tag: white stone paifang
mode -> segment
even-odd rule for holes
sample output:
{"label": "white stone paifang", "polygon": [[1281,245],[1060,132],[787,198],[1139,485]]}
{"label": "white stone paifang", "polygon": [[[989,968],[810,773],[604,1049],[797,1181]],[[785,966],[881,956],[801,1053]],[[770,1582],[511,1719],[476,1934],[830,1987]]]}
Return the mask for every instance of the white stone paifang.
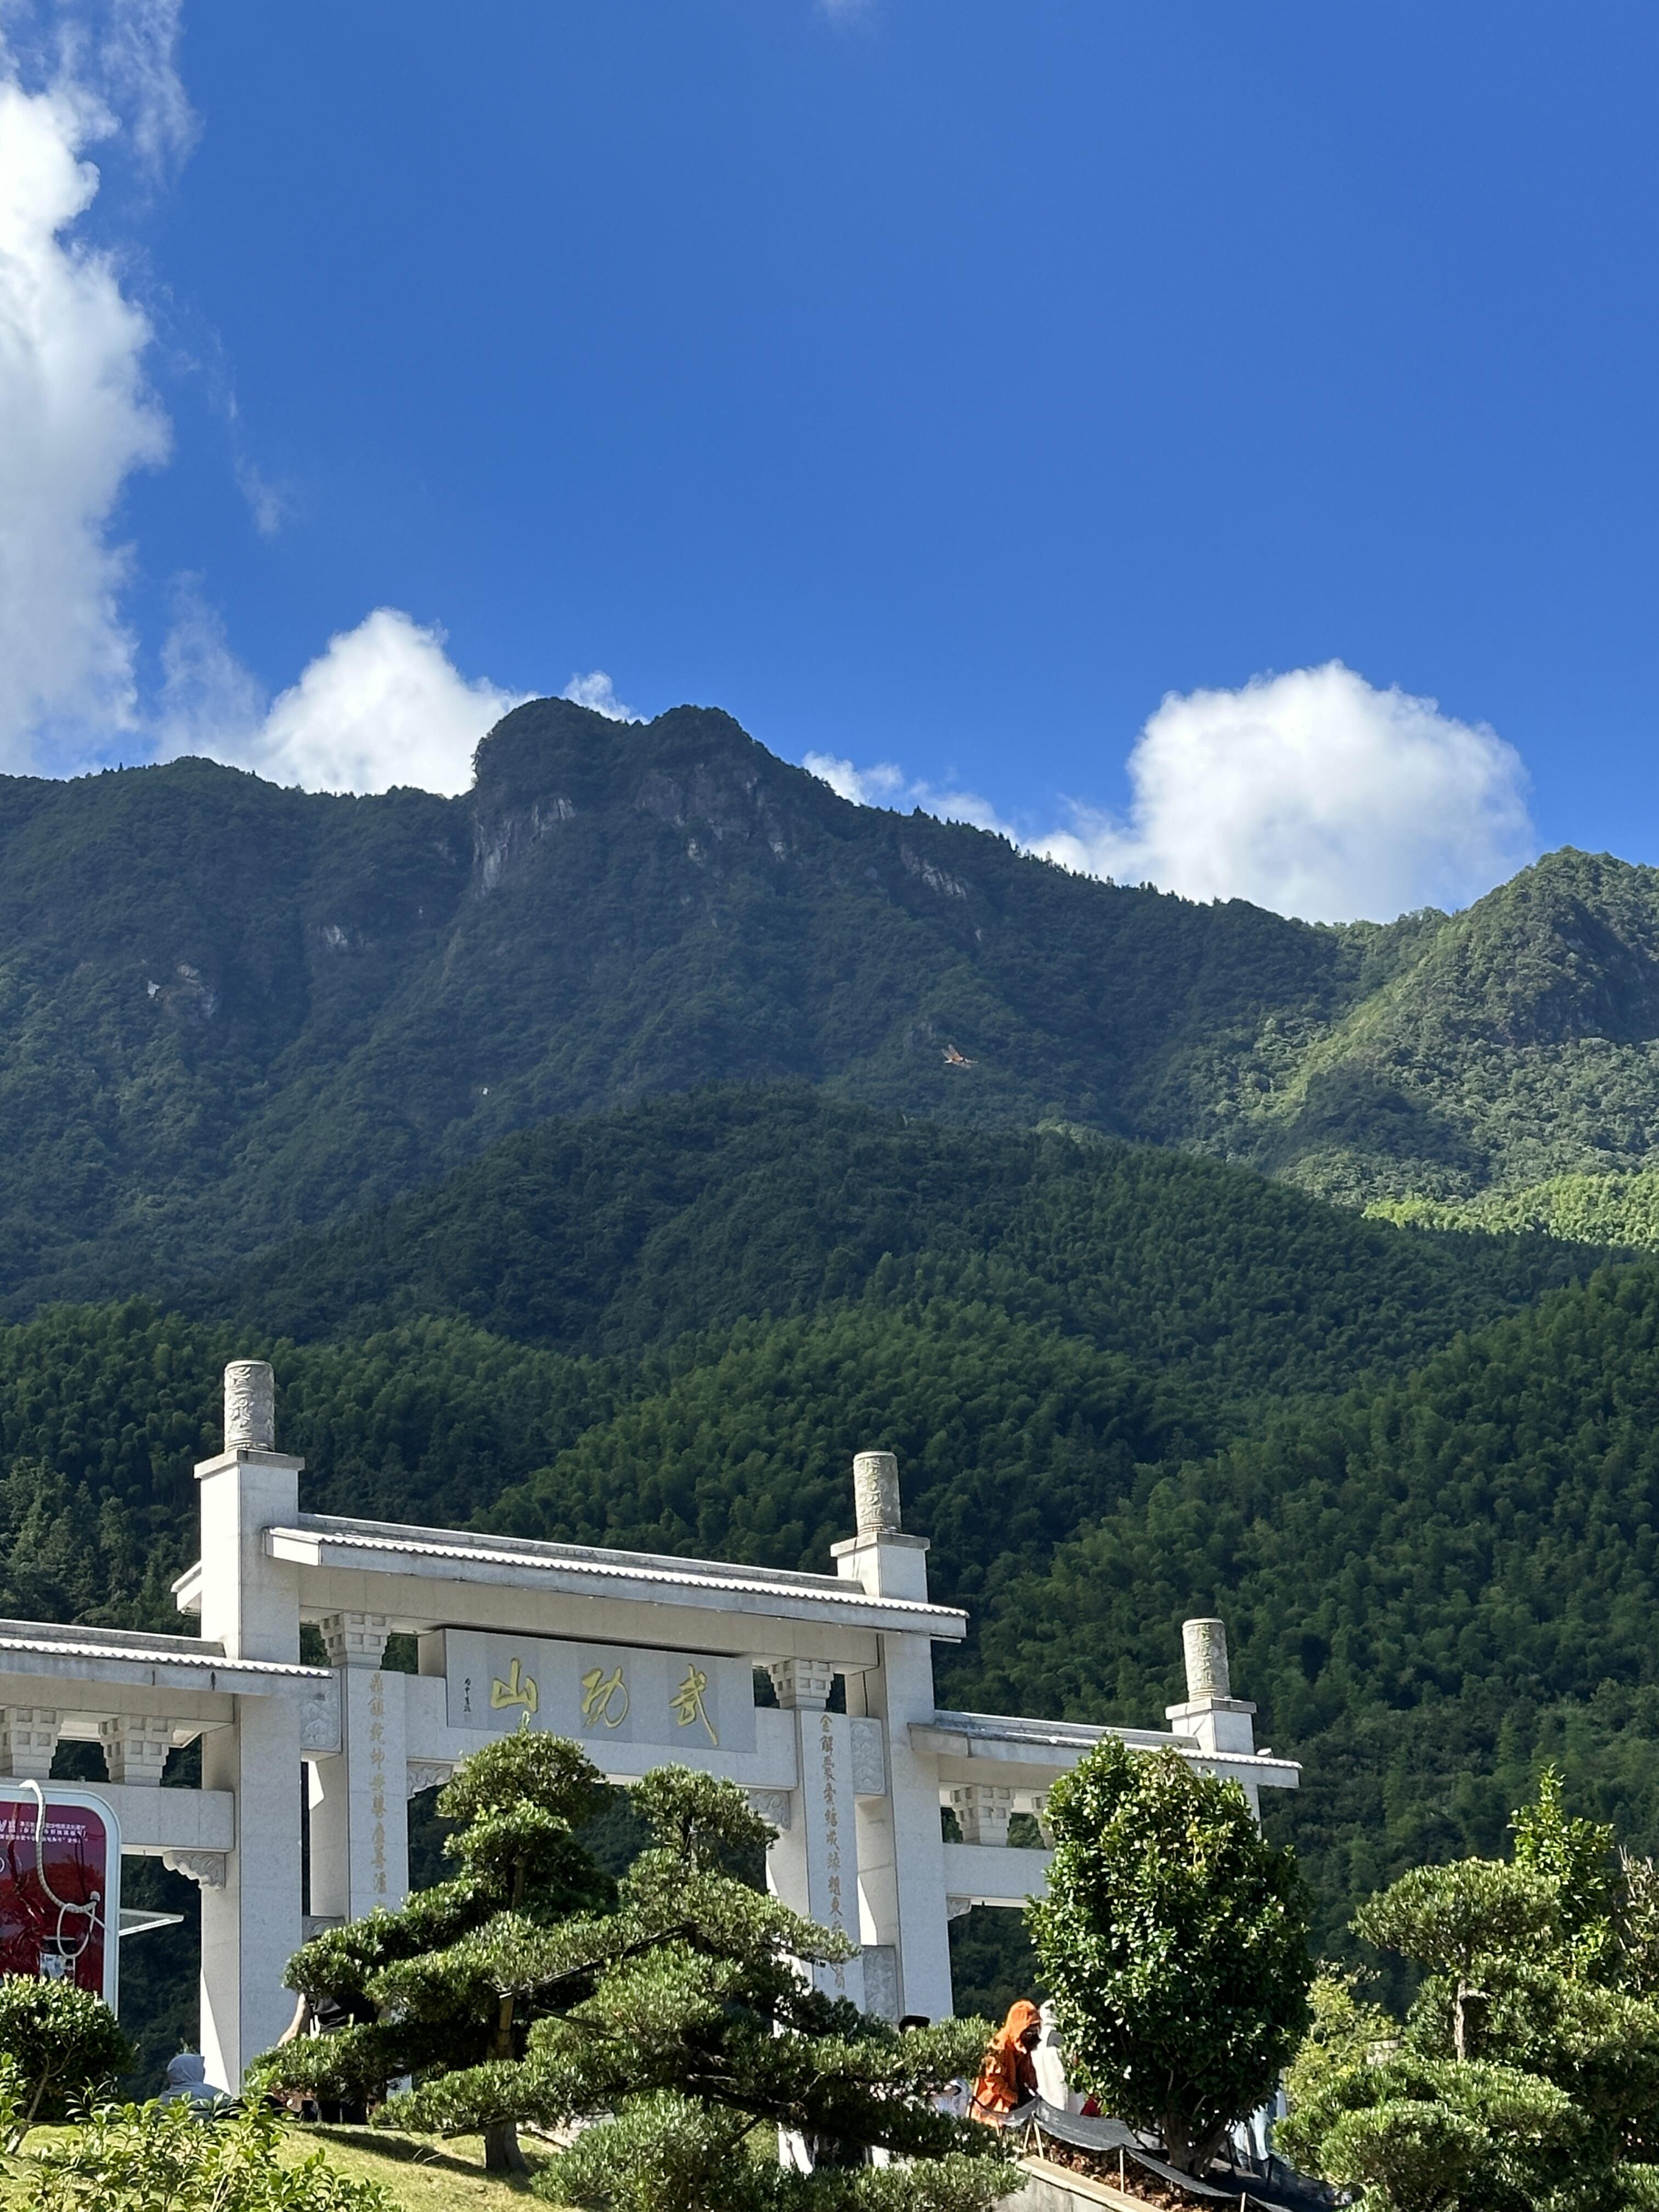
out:
{"label": "white stone paifang", "polygon": [[[735,1784],[775,1832],[766,1858],[772,1893],[841,1937],[848,1955],[814,1967],[817,1984],[888,2017],[952,2012],[948,1918],[1040,1888],[1045,1861],[1007,1843],[1010,1812],[1035,1804],[1109,1732],[1105,1727],[939,1709],[933,1653],[967,1637],[967,1615],[929,1597],[925,1538],[901,1533],[896,1462],[886,1453],[861,1454],[855,1478],[860,1534],[831,1553],[837,1571],[822,1575],[301,1513],[297,1458],[276,1453],[272,1376],[262,1362],[236,1362],[226,1375],[227,1449],[198,1467],[203,1555],[174,1587],[199,1632],[175,1637],[0,1622],[0,1768],[46,1792],[59,1735],[98,1733],[106,1750],[109,1808],[127,1850],[155,1854],[202,1887],[201,2048],[211,2077],[235,2090],[254,2056],[276,2044],[294,2014],[283,1973],[303,1935],[404,1900],[409,1885],[407,1802],[507,1730],[572,1738],[613,1784],[680,1763]],[[1252,1705],[1231,1697],[1224,1635],[1211,1621],[1188,1626],[1192,1703],[1170,1711],[1175,1735],[1121,1730],[1136,1752],[1170,1742],[1185,1760],[1257,1790],[1297,1786],[1295,1762],[1255,1750]],[[158,1789],[170,1741],[202,1739],[201,1789]],[[384,1665],[393,1626],[415,1638],[417,1673]],[[301,1623],[322,1622],[332,1668],[301,1659]],[[964,1842],[944,1841],[940,1803],[954,1804]],[[778,1706],[755,1703],[759,1667],[769,1669]]]}

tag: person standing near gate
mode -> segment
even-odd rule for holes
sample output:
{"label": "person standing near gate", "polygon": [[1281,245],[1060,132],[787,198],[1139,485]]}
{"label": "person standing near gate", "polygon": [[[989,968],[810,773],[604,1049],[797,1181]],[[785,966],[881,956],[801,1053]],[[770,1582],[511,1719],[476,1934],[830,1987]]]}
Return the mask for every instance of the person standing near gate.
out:
{"label": "person standing near gate", "polygon": [[1033,2054],[1042,2031],[1038,2008],[1028,2000],[1020,2000],[1011,2008],[1003,2026],[988,2045],[969,2102],[969,2117],[988,2125],[1002,2126],[1015,2110],[1039,2096],[1039,2086]]}

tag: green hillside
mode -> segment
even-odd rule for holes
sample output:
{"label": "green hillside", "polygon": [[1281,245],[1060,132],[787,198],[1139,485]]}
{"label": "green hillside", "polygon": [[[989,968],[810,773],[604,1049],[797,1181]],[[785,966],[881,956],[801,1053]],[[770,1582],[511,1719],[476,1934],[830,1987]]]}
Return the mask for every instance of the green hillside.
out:
{"label": "green hillside", "polygon": [[1617,1816],[1651,1851],[1659,1838],[1659,1648],[1652,1634],[1659,1559],[1659,1267],[1608,1269],[1438,1353],[1412,1374],[1326,1407],[1296,1408],[1211,1459],[1172,1471],[1143,1470],[1134,1493],[1057,1552],[1048,1569],[1009,1584],[985,1636],[972,1686],[992,1701],[1017,1691],[1046,1711],[1139,1715],[1171,1685],[1170,1624],[1197,1610],[1229,1620],[1238,1680],[1262,1707],[1261,1734],[1306,1763],[1305,1793],[1288,1818],[1335,1933],[1342,1905],[1417,1861],[1498,1849],[1509,1807],[1537,1761],[1555,1758],[1583,1803]]}
{"label": "green hillside", "polygon": [[455,1317],[516,1340],[577,1352],[631,1355],[745,1316],[808,1315],[880,1283],[883,1293],[993,1301],[1010,1315],[1079,1335],[1160,1374],[1206,1421],[1267,1391],[1328,1391],[1406,1361],[1588,1267],[1593,1256],[1537,1237],[1424,1237],[1363,1218],[1235,1168],[1061,1127],[1024,1134],[967,1131],[839,1103],[804,1085],[777,1085],[670,1097],[620,1114],[540,1127],[500,1141],[479,1160],[387,1206],[366,1209],[335,1232],[305,1234],[188,1297],[191,1310],[301,1340],[376,1329],[422,1315]]}
{"label": "green hillside", "polygon": [[1551,855],[1427,934],[1409,964],[1304,1049],[1259,1121],[1249,1150],[1257,1164],[1346,1201],[1377,1198],[1462,1201],[1474,1218],[1504,1220],[1509,1197],[1559,1177],[1626,1177],[1651,1156],[1659,1117],[1659,872],[1566,849]]}
{"label": "green hillside", "polygon": [[963,1127],[1017,1129],[1054,1120],[1246,1163],[1347,1202],[1408,1198],[1462,1202],[1560,1176],[1639,1169],[1659,1110],[1653,1042],[1659,883],[1651,872],[1564,852],[1457,916],[1314,928],[1236,902],[1208,906],[1070,875],[979,830],[852,806],[712,710],[678,708],[648,725],[617,725],[564,702],[537,702],[510,714],[480,748],[476,788],[454,800],[404,790],[365,799],[287,792],[200,760],[60,781],[0,779],[0,1308],[20,1315],[46,1298],[113,1297],[222,1270],[252,1251],[412,1189],[515,1130],[722,1082],[795,1079],[844,1098]]}
{"label": "green hillside", "polygon": [[[198,760],[58,782],[0,778],[0,1112],[9,1139],[0,1170],[0,1291],[18,1311],[45,1296],[126,1293],[350,1212],[469,1157],[511,1128],[711,1082],[793,1076],[907,1111],[978,1126],[1029,1126],[1046,1114],[1152,1134],[1273,1009],[1308,1020],[1347,1004],[1366,962],[1364,947],[1243,906],[1215,910],[1069,877],[979,831],[857,808],[767,753],[724,714],[685,708],[640,728],[546,701],[517,710],[480,747],[476,788],[453,802],[406,791],[367,799],[304,795]],[[975,1065],[946,1065],[954,1043]]]}
{"label": "green hillside", "polygon": [[[1659,1311],[1659,1272],[1639,1267],[1575,1287],[1591,1255],[1551,1241],[1431,1236],[1363,1218],[1237,1169],[1062,1131],[1020,1137],[919,1125],[787,1085],[667,1098],[586,1123],[520,1133],[432,1187],[246,1267],[190,1316],[141,1303],[57,1310],[0,1332],[0,1609],[159,1623],[194,1534],[189,1465],[211,1445],[224,1358],[264,1352],[279,1367],[283,1443],[305,1455],[309,1505],[817,1567],[848,1525],[849,1455],[877,1441],[901,1453],[909,1523],[931,1535],[935,1588],[973,1608],[976,1633],[948,1694],[1033,1710],[1153,1719],[1173,1690],[1179,1619],[1214,1606],[1234,1622],[1240,1679],[1262,1704],[1265,1731],[1307,1760],[1308,1791],[1291,1817],[1334,1917],[1381,1862],[1498,1817],[1509,1772],[1552,1729],[1577,1729],[1598,1789],[1636,1792],[1626,1826],[1659,1823],[1627,1715],[1647,1681],[1644,1395],[1658,1384],[1644,1300]],[[1578,1536],[1529,1570],[1540,1487]]]}

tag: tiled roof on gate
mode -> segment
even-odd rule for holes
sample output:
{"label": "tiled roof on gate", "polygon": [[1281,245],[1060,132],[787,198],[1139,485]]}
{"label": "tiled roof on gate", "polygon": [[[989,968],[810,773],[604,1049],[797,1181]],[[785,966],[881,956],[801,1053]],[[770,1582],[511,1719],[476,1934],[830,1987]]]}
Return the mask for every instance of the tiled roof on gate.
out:
{"label": "tiled roof on gate", "polygon": [[960,1610],[919,1600],[872,1596],[855,1582],[841,1577],[593,1547],[553,1544],[457,1530],[428,1528],[327,1516],[301,1515],[293,1523],[267,1530],[267,1547],[289,1555],[310,1553],[322,1565],[324,1552],[379,1553],[391,1560],[400,1558],[532,1571],[534,1575],[562,1576],[757,1599],[793,1607],[823,1607],[954,1639],[966,1632],[966,1617]]}

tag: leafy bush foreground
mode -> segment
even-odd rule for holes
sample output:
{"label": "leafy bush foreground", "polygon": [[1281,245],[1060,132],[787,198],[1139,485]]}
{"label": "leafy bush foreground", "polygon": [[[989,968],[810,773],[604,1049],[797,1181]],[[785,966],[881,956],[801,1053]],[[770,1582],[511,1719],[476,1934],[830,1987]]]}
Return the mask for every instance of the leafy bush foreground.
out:
{"label": "leafy bush foreground", "polygon": [[252,2105],[234,2117],[208,2124],[183,2100],[171,2105],[130,2105],[95,2109],[71,2135],[46,2147],[28,2162],[27,2200],[31,2212],[399,2212],[394,2200],[379,2184],[348,2177],[331,2166],[320,2148],[289,2165],[278,2160],[284,2123],[270,2110]]}

